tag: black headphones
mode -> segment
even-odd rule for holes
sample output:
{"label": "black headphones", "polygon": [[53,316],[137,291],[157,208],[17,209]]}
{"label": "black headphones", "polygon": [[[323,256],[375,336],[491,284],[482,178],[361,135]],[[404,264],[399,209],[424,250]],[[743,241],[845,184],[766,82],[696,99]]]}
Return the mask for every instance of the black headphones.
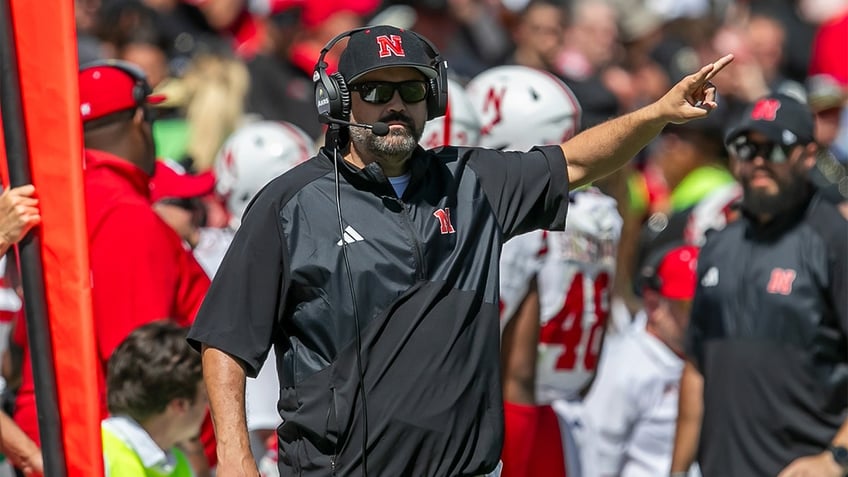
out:
{"label": "black headphones", "polygon": [[[337,42],[358,32],[374,28],[370,26],[355,29],[339,34],[328,42],[321,51],[313,73],[313,81],[315,85],[315,97],[316,105],[319,115],[328,115],[332,118],[344,121],[349,121],[351,104],[349,91],[345,78],[338,72],[327,74],[327,64],[324,59],[326,54]],[[405,30],[422,41],[430,51],[432,60],[431,66],[435,68],[437,72],[436,77],[428,80],[429,86],[427,99],[428,120],[443,116],[446,110],[448,89],[447,80],[447,62],[442,58],[434,45],[426,38],[410,30]]]}
{"label": "black headphones", "polygon": [[132,94],[133,99],[136,108],[142,108],[145,122],[152,122],[155,116],[151,107],[147,102],[147,97],[153,93],[152,89],[146,78],[146,74],[138,67],[128,62],[114,59],[109,59],[105,60],[99,60],[87,63],[80,67],[80,71],[92,68],[105,66],[114,68],[122,72],[131,78],[134,83]]}
{"label": "black headphones", "polygon": [[659,246],[659,247],[648,252],[646,256],[639,265],[636,278],[633,285],[636,296],[642,297],[644,288],[658,291],[662,288],[663,282],[658,273],[659,267],[668,253],[674,249],[687,244],[681,240],[677,240]]}

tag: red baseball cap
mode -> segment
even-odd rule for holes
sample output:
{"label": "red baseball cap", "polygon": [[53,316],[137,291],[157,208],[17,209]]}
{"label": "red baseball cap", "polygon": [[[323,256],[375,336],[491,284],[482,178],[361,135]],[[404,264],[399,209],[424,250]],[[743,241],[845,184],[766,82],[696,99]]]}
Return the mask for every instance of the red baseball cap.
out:
{"label": "red baseball cap", "polygon": [[198,174],[191,174],[174,161],[165,159],[157,161],[154,174],[150,181],[150,189],[151,201],[155,202],[167,198],[186,199],[205,196],[213,192],[215,185],[214,175],[209,171]]}
{"label": "red baseball cap", "polygon": [[[165,95],[151,95],[151,89],[144,74],[140,69],[129,63],[115,60],[109,60],[81,69],[79,73],[80,111],[83,122],[93,120],[117,112],[137,107],[144,103],[151,104],[158,104],[165,100]],[[143,94],[143,99],[135,96]]]}
{"label": "red baseball cap", "polygon": [[662,259],[656,271],[659,287],[657,291],[666,298],[678,300],[689,300],[694,297],[696,285],[696,271],[699,249],[691,244],[671,249]]}

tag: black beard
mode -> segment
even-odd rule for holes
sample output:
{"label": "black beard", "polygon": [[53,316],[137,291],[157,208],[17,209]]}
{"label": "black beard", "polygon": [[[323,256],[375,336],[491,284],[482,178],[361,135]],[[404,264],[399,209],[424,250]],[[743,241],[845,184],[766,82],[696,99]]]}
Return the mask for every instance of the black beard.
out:
{"label": "black beard", "polygon": [[743,185],[744,193],[742,203],[742,207],[748,212],[757,216],[766,215],[775,216],[794,208],[806,198],[809,192],[809,185],[806,179],[802,177],[795,176],[792,180],[784,182],[776,179],[778,183],[778,193],[774,195],[767,195],[751,189],[746,181]]}

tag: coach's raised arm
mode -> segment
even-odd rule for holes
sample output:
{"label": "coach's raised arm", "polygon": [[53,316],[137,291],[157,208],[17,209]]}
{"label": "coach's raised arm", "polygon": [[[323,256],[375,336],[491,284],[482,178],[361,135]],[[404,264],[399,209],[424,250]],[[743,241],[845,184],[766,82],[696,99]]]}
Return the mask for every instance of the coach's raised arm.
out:
{"label": "coach's raised arm", "polygon": [[727,55],[703,67],[697,72],[684,78],[670,89],[663,97],[653,103],[633,112],[611,120],[589,129],[562,144],[562,149],[567,161],[569,182],[572,189],[598,179],[616,170],[632,158],[669,123],[678,124],[705,117],[717,107],[715,86],[709,81],[733,60],[733,55]]}

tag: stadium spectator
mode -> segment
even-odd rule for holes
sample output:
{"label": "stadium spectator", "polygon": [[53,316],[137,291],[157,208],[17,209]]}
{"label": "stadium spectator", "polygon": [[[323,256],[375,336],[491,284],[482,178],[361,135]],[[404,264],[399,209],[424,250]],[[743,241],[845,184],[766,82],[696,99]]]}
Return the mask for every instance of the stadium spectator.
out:
{"label": "stadium spectator", "polygon": [[845,118],[846,104],[848,100],[848,89],[843,89],[832,76],[825,74],[810,76],[807,82],[809,104],[815,119],[814,137],[819,146],[816,165],[811,171],[811,177],[814,183],[823,190],[824,194],[835,202],[848,201],[848,152],[837,140],[840,132],[848,129],[848,122]]}
{"label": "stadium spectator", "polygon": [[553,0],[533,0],[526,5],[520,15],[516,26],[513,32],[513,40],[515,48],[510,57],[506,59],[506,64],[517,64],[552,72],[556,72],[556,61],[563,45],[563,37],[566,23],[566,12],[563,6]]}
{"label": "stadium spectator", "polygon": [[560,52],[557,59],[557,72],[577,97],[583,109],[581,129],[585,129],[598,124],[620,113],[622,109],[620,102],[613,89],[604,78],[605,71],[611,66],[615,65],[616,53],[620,51],[617,41],[619,33],[617,25],[617,13],[611,5],[601,0],[580,0],[573,3],[569,18],[570,22],[565,32],[564,48]]}

